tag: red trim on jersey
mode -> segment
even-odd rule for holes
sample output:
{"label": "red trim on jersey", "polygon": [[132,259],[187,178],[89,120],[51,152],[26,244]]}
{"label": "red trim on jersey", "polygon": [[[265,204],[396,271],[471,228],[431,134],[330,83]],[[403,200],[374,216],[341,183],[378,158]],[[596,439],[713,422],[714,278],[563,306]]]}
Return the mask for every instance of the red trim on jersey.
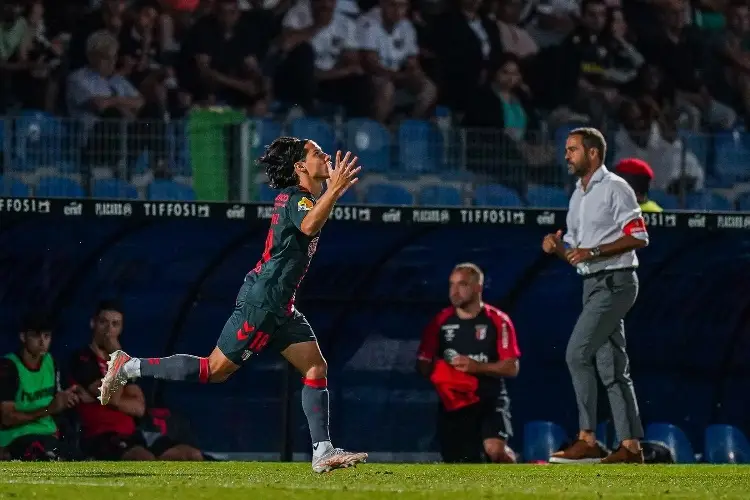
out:
{"label": "red trim on jersey", "polygon": [[447,319],[455,313],[454,307],[448,307],[439,312],[426,327],[423,332],[420,344],[418,350],[418,359],[426,361],[432,361],[436,355],[439,343],[439,337],[440,329]]}
{"label": "red trim on jersey", "polygon": [[199,383],[206,383],[209,381],[210,371],[209,366],[209,362],[208,358],[199,358]]}
{"label": "red trim on jersey", "polygon": [[521,354],[518,344],[514,326],[509,316],[499,309],[488,304],[484,304],[484,309],[485,313],[495,326],[497,333],[497,350],[500,361],[507,359],[519,358]]}
{"label": "red trim on jersey", "polygon": [[315,379],[303,378],[302,380],[303,384],[309,387],[319,389],[325,389],[327,386],[327,378]]}
{"label": "red trim on jersey", "polygon": [[624,234],[629,235],[636,237],[642,237],[643,235],[647,235],[647,231],[644,219],[642,217],[638,217],[626,223],[623,229]]}

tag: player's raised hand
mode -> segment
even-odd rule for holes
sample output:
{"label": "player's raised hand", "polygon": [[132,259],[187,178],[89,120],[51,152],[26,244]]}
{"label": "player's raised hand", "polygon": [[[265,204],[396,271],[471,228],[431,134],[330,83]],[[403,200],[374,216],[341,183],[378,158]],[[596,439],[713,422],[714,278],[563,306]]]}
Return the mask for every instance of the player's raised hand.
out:
{"label": "player's raised hand", "polygon": [[357,162],[358,158],[356,156],[352,158],[351,152],[347,152],[342,159],[341,155],[341,151],[337,151],[335,159],[335,167],[328,167],[329,177],[327,181],[327,187],[336,198],[340,198],[346,191],[350,187],[358,181],[357,175],[360,171],[361,167],[357,166]]}

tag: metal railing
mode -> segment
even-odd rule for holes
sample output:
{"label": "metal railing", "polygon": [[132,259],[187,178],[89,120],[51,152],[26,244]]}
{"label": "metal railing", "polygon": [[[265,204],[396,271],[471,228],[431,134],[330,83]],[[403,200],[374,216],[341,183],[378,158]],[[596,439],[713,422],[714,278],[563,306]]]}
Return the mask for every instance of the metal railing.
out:
{"label": "metal railing", "polygon": [[[203,110],[184,121],[138,121],[104,120],[86,124],[67,118],[52,117],[40,112],[27,112],[0,120],[2,178],[0,188],[5,196],[132,198],[136,199],[241,201],[268,200],[273,195],[263,184],[264,175],[253,164],[263,147],[282,134],[315,139],[325,151],[352,150],[358,154],[365,169],[361,185],[344,200],[351,203],[525,206],[565,208],[574,179],[568,174],[562,150],[568,129],[526,134],[519,139],[502,130],[452,127],[408,120],[390,129],[369,120],[355,120],[333,123],[307,117],[283,123],[270,120],[247,120],[236,112]],[[657,173],[650,195],[665,209],[719,210],[750,209],[750,197],[743,182],[750,180],[750,137],[740,132],[717,135],[683,134],[676,142],[651,149],[644,155]],[[619,131],[609,138],[608,164],[613,166],[619,159],[636,154]],[[683,174],[687,174],[686,182],[678,182]]]}

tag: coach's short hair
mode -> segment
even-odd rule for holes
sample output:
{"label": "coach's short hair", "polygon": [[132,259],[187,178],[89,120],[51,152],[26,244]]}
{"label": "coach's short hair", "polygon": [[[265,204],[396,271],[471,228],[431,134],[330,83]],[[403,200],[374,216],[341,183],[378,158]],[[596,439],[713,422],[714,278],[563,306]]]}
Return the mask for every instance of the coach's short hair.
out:
{"label": "coach's short hair", "polygon": [[585,150],[594,149],[598,150],[601,162],[602,160],[603,163],[607,152],[607,143],[602,133],[598,129],[591,127],[582,127],[571,130],[568,135],[571,136],[576,135],[581,136],[583,145]]}
{"label": "coach's short hair", "polygon": [[474,263],[468,262],[458,263],[453,269],[453,272],[460,271],[465,271],[475,278],[480,285],[484,285],[484,274],[480,267]]}

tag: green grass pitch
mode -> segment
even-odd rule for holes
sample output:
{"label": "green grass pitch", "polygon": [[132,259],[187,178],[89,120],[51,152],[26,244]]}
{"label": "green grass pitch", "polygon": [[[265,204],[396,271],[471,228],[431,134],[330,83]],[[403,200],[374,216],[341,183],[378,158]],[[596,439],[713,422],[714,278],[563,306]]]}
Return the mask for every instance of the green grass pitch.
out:
{"label": "green grass pitch", "polygon": [[472,500],[501,499],[618,499],[623,498],[664,499],[750,499],[750,467],[698,465],[689,466],[669,465],[610,466],[506,465],[451,466],[447,465],[364,464],[354,469],[345,469],[322,475],[313,474],[308,463],[211,462],[207,463],[115,463],[111,462],[43,463],[0,462],[0,499],[35,500],[61,499],[65,500],[172,499],[186,500],[201,499],[284,500],[435,499]]}

